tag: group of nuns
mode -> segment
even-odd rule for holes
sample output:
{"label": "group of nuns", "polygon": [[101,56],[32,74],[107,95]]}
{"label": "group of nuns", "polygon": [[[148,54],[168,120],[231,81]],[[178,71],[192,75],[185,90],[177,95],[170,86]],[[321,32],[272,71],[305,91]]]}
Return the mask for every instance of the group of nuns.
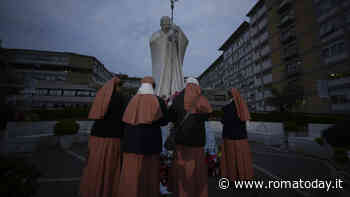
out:
{"label": "group of nuns", "polygon": [[[185,88],[174,96],[169,103],[156,96],[154,92],[156,85],[152,77],[144,77],[141,81],[141,85],[136,95],[129,101],[123,92],[120,78],[114,77],[105,84],[97,93],[89,113],[89,119],[94,120],[89,139],[87,163],[84,168],[80,184],[80,197],[160,197],[160,154],[163,148],[161,128],[171,122],[178,126],[183,121],[181,128],[186,132],[186,138],[175,139],[175,157],[169,173],[168,189],[174,197],[208,197],[208,169],[205,159],[204,147],[206,142],[205,124],[213,110],[206,97],[201,94],[201,89],[197,80],[192,77],[187,78]],[[223,107],[224,116],[220,118],[223,125],[223,137],[221,165],[221,177],[226,177],[232,181],[239,180],[253,180],[253,172],[250,148],[247,140],[246,121],[251,118],[246,104],[236,89],[232,88],[229,92],[230,96],[230,103]],[[191,113],[184,122],[185,113]]]}

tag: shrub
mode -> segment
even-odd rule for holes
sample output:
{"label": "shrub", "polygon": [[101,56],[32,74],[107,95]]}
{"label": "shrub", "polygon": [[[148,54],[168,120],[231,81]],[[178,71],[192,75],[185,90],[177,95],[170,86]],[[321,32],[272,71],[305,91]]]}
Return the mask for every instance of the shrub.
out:
{"label": "shrub", "polygon": [[345,148],[334,148],[334,160],[340,163],[345,163],[349,161],[349,159],[347,153],[347,149]]}
{"label": "shrub", "polygon": [[51,120],[55,120],[74,119],[80,119],[84,120],[87,119],[89,111],[89,108],[76,108],[66,107],[68,108],[58,109],[38,109],[32,110],[32,113],[38,114],[37,115],[38,118],[33,119],[36,120],[42,120],[40,121],[47,120],[45,121]]}
{"label": "shrub", "polygon": [[345,148],[346,147],[350,147],[350,134],[347,123],[346,121],[343,121],[339,122],[333,126],[325,130],[324,130],[322,135],[324,139],[326,139],[329,144],[335,147]]}
{"label": "shrub", "polygon": [[288,121],[284,122],[284,129],[287,131],[298,131],[299,128],[296,122],[292,121]]}
{"label": "shrub", "polygon": [[314,139],[316,143],[317,143],[322,146],[323,146],[324,142],[322,138],[319,137]]}
{"label": "shrub", "polygon": [[28,197],[35,196],[37,190],[39,186],[37,180],[41,174],[35,166],[28,163],[23,159],[14,158],[6,157],[2,157],[0,160],[0,176],[2,177],[0,180],[0,192],[2,196],[15,197]]}
{"label": "shrub", "polygon": [[62,120],[57,123],[56,124],[54,128],[54,134],[58,136],[66,135],[70,135],[75,134],[77,133],[80,127],[78,123],[75,120],[71,119],[65,119],[67,120]]}
{"label": "shrub", "polygon": [[[252,112],[251,115],[251,121],[268,122],[295,122],[289,124],[294,124],[296,130],[294,131],[300,131],[304,130],[304,127],[309,123],[330,124],[334,124],[340,121],[349,120],[349,118],[345,115],[325,115],[309,114],[298,112],[276,112],[260,113],[256,113]],[[214,119],[220,119],[224,113],[220,110],[216,110],[211,114],[211,118]]]}

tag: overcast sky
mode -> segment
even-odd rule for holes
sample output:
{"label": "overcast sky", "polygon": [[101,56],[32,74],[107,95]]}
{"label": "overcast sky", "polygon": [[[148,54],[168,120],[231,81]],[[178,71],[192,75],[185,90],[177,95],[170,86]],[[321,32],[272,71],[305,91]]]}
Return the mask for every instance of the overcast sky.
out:
{"label": "overcast sky", "polygon": [[[142,77],[146,75],[151,75],[152,71],[149,44],[149,40],[152,33],[160,29],[159,23],[161,16],[171,14],[169,0],[0,0],[0,38],[3,42],[3,48],[16,48],[73,52],[85,55],[94,56],[98,59],[112,72],[123,73],[133,76]],[[189,43],[184,60],[184,76],[198,76],[222,53],[217,50],[232,33],[244,20],[248,20],[246,14],[256,2],[256,0],[179,0],[176,4],[174,22],[181,27],[189,39]]]}

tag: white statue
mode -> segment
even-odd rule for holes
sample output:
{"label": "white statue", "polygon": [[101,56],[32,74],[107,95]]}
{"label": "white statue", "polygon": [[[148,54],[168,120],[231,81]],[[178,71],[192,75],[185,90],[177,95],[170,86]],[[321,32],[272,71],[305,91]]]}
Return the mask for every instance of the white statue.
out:
{"label": "white statue", "polygon": [[184,81],[183,70],[182,70],[185,52],[189,41],[186,36],[180,28],[176,25],[171,23],[171,19],[167,16],[163,16],[160,21],[161,30],[154,32],[150,40],[151,55],[152,61],[152,75],[156,83],[156,93],[158,96],[167,97],[167,98],[172,95],[177,91],[181,91],[184,87]]}

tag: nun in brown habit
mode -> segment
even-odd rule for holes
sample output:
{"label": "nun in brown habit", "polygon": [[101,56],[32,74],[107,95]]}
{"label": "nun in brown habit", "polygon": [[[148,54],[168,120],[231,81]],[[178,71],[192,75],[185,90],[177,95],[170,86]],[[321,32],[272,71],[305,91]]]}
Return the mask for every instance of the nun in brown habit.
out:
{"label": "nun in brown habit", "polygon": [[247,138],[246,120],[250,120],[250,114],[247,105],[236,88],[232,88],[230,92],[232,100],[229,104],[223,107],[224,114],[221,121],[223,124],[223,143],[221,149],[222,149],[221,168],[221,176],[228,178],[232,181],[239,180],[249,180],[253,179],[253,173],[252,158],[250,148]]}
{"label": "nun in brown habit", "polygon": [[80,197],[108,197],[112,195],[113,187],[119,184],[119,180],[121,165],[121,152],[120,141],[123,135],[124,124],[122,121],[122,116],[127,103],[127,101],[120,90],[120,79],[115,77],[110,80],[98,91],[88,116],[89,119],[95,120],[91,130],[88,146],[88,154],[87,163],[84,169],[80,184]]}
{"label": "nun in brown habit", "polygon": [[209,114],[213,111],[207,99],[201,95],[201,90],[198,81],[194,78],[191,77],[186,80],[186,87],[179,95],[174,98],[173,103],[169,110],[169,116],[171,121],[175,123],[175,127],[179,126],[179,124],[183,119],[187,111],[191,113],[190,114],[183,124],[180,131],[186,133],[185,135],[176,134],[175,141],[176,143],[175,158],[171,172],[169,186],[169,191],[173,192],[174,197],[208,197],[208,174],[207,165],[205,161],[205,156],[204,147],[206,142],[205,125],[205,121],[209,118]]}
{"label": "nun in brown habit", "polygon": [[125,131],[123,151],[123,165],[120,180],[119,189],[117,197],[156,197],[160,196],[160,177],[159,173],[160,169],[160,153],[162,150],[162,143],[161,126],[167,125],[167,110],[166,105],[163,100],[154,95],[155,84],[152,77],[146,77],[141,80],[141,86],[136,94],[129,103],[123,116],[123,120],[126,124]]}

